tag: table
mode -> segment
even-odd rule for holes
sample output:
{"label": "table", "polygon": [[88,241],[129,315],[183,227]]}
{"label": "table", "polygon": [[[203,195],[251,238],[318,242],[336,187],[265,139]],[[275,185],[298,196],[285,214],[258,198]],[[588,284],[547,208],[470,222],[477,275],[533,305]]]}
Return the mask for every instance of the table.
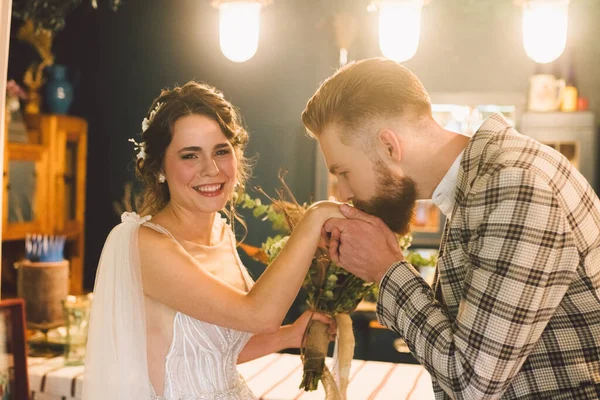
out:
{"label": "table", "polygon": [[[423,400],[434,399],[430,377],[426,370],[420,365],[386,363],[374,361],[353,360],[350,375],[351,379],[347,393],[347,400],[375,400],[400,399]],[[303,392],[298,389],[302,374],[302,368],[299,356],[281,353],[275,353],[238,366],[238,370],[245,378],[249,386],[256,396],[263,400],[324,399],[324,391],[321,386],[315,392]],[[28,371],[31,400],[79,400],[81,397],[84,366],[64,367],[62,357],[46,359],[30,357],[28,361]],[[328,358],[328,364],[331,365],[332,360]]]}

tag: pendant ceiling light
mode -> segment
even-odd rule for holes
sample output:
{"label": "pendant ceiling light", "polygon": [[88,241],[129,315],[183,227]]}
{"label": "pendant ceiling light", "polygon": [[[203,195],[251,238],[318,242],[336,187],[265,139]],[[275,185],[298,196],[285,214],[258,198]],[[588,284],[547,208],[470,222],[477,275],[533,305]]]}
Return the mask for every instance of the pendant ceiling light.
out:
{"label": "pendant ceiling light", "polygon": [[557,59],[564,51],[566,45],[568,22],[568,12],[569,0],[526,0],[522,1],[523,7],[523,43],[526,54],[534,61],[542,64],[551,62]]}
{"label": "pendant ceiling light", "polygon": [[213,0],[212,5],[219,9],[219,40],[221,51],[229,60],[240,63],[250,60],[256,53],[258,47],[260,26],[260,13],[262,6],[269,4],[271,0]]}
{"label": "pendant ceiling light", "polygon": [[379,16],[379,44],[383,56],[401,63],[414,57],[418,48],[421,28],[421,12],[426,0],[373,0],[368,7],[369,11],[378,10]]}

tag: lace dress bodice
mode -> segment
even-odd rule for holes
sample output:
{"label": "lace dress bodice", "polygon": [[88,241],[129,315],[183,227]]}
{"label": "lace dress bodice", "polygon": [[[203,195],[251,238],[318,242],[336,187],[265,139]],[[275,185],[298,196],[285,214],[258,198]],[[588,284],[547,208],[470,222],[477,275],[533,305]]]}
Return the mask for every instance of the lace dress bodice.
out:
{"label": "lace dress bodice", "polygon": [[[173,338],[165,362],[163,396],[157,396],[153,389],[151,400],[201,400],[208,399],[231,400],[241,400],[256,399],[236,369],[238,356],[250,338],[252,334],[200,321],[180,312],[176,312],[173,321]],[[237,286],[244,286],[247,291],[253,285],[253,281],[238,256],[233,235],[229,227],[217,216],[213,233],[223,232],[217,244],[209,246],[204,246],[175,239],[165,228],[153,223],[146,223],[145,225],[169,236],[180,244],[189,253],[197,259],[202,267],[216,276]],[[225,264],[234,268],[222,268]]]}

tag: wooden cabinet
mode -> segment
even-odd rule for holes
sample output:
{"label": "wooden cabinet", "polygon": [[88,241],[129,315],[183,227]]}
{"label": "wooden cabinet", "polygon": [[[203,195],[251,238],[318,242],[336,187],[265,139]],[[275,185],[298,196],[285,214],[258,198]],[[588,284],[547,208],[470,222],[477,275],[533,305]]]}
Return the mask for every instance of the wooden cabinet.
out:
{"label": "wooden cabinet", "polygon": [[10,269],[12,262],[22,256],[17,249],[22,248],[26,233],[38,233],[62,235],[66,236],[65,258],[69,259],[71,266],[70,289],[73,294],[81,293],[83,288],[84,228],[87,143],[87,122],[79,117],[60,115],[40,115],[27,119],[28,129],[26,134],[19,143],[7,141],[5,147],[3,205],[3,269]]}

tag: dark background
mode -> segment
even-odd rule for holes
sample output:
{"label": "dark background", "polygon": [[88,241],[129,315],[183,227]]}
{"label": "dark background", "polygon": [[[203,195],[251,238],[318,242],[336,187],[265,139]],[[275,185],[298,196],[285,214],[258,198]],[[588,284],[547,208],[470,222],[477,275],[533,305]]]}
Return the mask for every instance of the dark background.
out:
{"label": "dark background", "polygon": [[[134,151],[127,138],[139,138],[141,123],[153,98],[164,88],[193,79],[207,82],[222,90],[227,98],[240,109],[251,137],[247,155],[258,157],[250,187],[257,184],[272,192],[277,186],[277,172],[280,167],[289,168],[288,183],[300,201],[307,201],[314,190],[316,157],[321,157],[314,142],[304,134],[300,114],[321,81],[336,70],[338,56],[330,20],[334,12],[347,11],[354,13],[359,22],[357,39],[350,49],[350,60],[380,56],[377,38],[377,15],[366,12],[367,0],[277,0],[262,10],[259,48],[254,58],[243,64],[232,63],[221,54],[218,42],[218,10],[211,7],[209,0],[125,0],[116,13],[100,0],[96,11],[85,1],[67,17],[65,29],[57,34],[53,48],[57,63],[67,65],[77,86],[70,113],[84,117],[89,124],[86,222],[85,288],[92,289],[98,259],[106,236],[119,219],[112,203],[122,198],[125,183],[133,180],[132,166]],[[521,92],[526,95],[529,77],[536,66],[524,53],[521,36],[521,9],[510,0],[433,0],[423,10],[421,41],[416,57],[404,64],[416,73],[430,92]],[[574,51],[573,63],[580,95],[590,98],[592,110],[600,112],[600,76],[597,72],[600,61],[600,0],[578,0],[571,3],[568,45]],[[13,37],[21,22],[13,18],[8,77],[21,83],[24,69],[36,56],[34,51]],[[270,232],[269,226],[248,215],[249,232],[247,242],[258,246]],[[261,265],[244,258],[255,279],[263,269]],[[564,56],[557,61],[564,68]]]}

